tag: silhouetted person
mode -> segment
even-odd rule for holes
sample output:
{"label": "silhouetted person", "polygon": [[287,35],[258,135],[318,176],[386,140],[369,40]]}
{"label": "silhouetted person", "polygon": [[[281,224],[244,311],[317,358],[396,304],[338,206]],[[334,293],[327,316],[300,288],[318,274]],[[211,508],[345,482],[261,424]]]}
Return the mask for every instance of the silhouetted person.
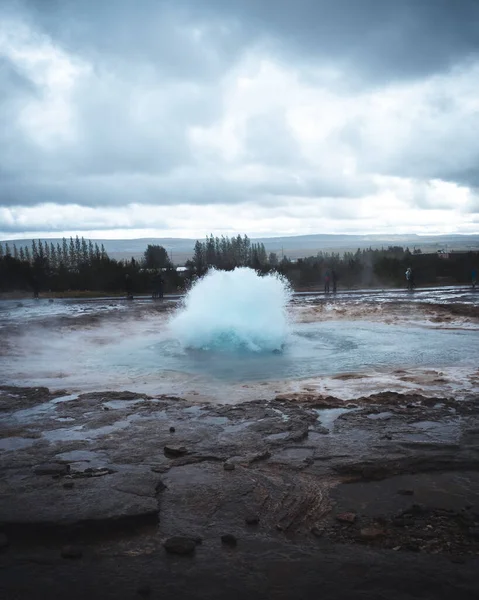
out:
{"label": "silhouetted person", "polygon": [[132,281],[128,273],[125,276],[125,289],[127,297],[127,299],[131,300],[133,299],[132,288]]}
{"label": "silhouetted person", "polygon": [[332,269],[331,273],[331,277],[333,288],[333,293],[336,293],[337,291],[337,283],[338,277],[336,272],[335,269]]}
{"label": "silhouetted person", "polygon": [[412,291],[415,285],[413,272],[411,268],[412,267],[408,267],[405,274],[407,283],[407,289],[411,291]]}
{"label": "silhouetted person", "polygon": [[33,275],[32,280],[33,298],[35,299],[39,299],[39,282],[37,277],[35,276],[37,275]]}
{"label": "silhouetted person", "polygon": [[164,281],[159,272],[158,274],[156,274],[153,280],[153,299],[159,299],[163,298],[164,294],[163,285],[164,287]]}
{"label": "silhouetted person", "polygon": [[325,280],[324,278],[325,284],[324,289],[325,293],[329,293],[330,291],[330,273],[328,269],[325,274]]}

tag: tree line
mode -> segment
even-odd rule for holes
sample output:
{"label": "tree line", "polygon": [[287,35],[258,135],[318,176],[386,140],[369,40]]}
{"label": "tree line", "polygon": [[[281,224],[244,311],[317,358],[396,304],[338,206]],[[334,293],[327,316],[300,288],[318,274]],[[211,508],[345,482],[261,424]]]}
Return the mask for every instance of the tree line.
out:
{"label": "tree line", "polygon": [[130,277],[135,293],[150,293],[158,268],[163,270],[162,276],[168,291],[176,291],[181,282],[164,248],[160,246],[148,246],[142,259],[116,260],[110,257],[102,244],[76,236],[69,239],[63,238],[61,243],[54,244],[44,240],[32,240],[30,245],[17,247],[17,244],[0,243],[0,292],[16,291],[51,292],[86,291],[113,293],[124,290],[126,275]]}
{"label": "tree line", "polygon": [[181,274],[176,271],[165,249],[159,245],[148,245],[141,259],[115,260],[108,255],[103,245],[77,236],[55,243],[35,239],[28,245],[18,247],[14,244],[0,243],[0,292],[17,291],[63,292],[74,291],[85,291],[115,293],[125,291],[125,279],[127,274],[134,294],[152,293],[155,279],[160,271],[165,293],[182,291],[211,268],[231,270],[237,267],[248,266],[262,273],[276,271],[287,277],[295,289],[322,288],[326,274],[335,271],[339,289],[349,289],[357,287],[400,286],[405,285],[405,272],[408,267],[412,268],[416,285],[470,283],[472,272],[479,265],[479,252],[452,252],[447,259],[435,253],[426,254],[400,246],[390,246],[380,249],[366,248],[351,252],[337,253],[319,252],[315,255],[295,260],[266,251],[264,244],[252,242],[246,235],[215,237],[211,234],[203,241],[197,240],[194,246],[192,258],[185,263],[186,270]]}
{"label": "tree line", "polygon": [[277,266],[277,257],[272,253],[268,257],[263,243],[252,243],[247,235],[241,236],[239,235],[230,239],[228,236],[215,237],[211,235],[206,237],[204,242],[197,240],[194,246],[194,250],[192,259],[186,262],[185,266],[190,270],[201,276],[211,267],[224,270],[231,270],[237,267],[245,266],[259,270],[271,266]]}

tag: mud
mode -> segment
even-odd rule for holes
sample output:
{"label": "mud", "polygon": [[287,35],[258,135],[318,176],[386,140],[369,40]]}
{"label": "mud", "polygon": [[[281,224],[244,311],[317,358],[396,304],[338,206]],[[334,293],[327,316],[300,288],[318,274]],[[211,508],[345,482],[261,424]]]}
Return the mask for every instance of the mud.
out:
{"label": "mud", "polygon": [[[0,555],[3,598],[75,597],[131,598],[148,585],[151,597],[184,598],[223,597],[226,589],[234,597],[311,597],[321,591],[335,598],[421,598],[472,598],[478,592],[477,575],[479,544],[479,396],[465,401],[386,392],[362,397],[351,402],[310,392],[308,397],[283,396],[234,405],[196,405],[179,397],[146,395],[125,391],[66,395],[43,388],[0,388],[1,425],[0,476],[1,500],[1,530],[9,542]],[[188,557],[169,555],[164,547],[166,540],[180,536],[197,541]],[[224,545],[222,536],[234,536],[237,545]],[[354,514],[352,521],[337,518],[344,513]]]}

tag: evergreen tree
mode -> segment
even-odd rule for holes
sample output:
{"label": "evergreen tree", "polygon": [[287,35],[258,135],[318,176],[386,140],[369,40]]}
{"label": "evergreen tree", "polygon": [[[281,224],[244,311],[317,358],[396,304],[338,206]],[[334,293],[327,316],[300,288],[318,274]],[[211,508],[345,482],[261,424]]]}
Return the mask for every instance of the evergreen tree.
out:
{"label": "evergreen tree", "polygon": [[269,264],[273,267],[276,267],[278,264],[278,257],[276,253],[272,252],[269,255],[268,260]]}
{"label": "evergreen tree", "polygon": [[56,248],[56,252],[57,268],[60,267],[61,264],[65,264],[63,262],[63,255],[62,246],[61,248],[60,243],[57,242]]}
{"label": "evergreen tree", "polygon": [[0,243],[0,260],[3,259],[4,255],[4,251],[2,243]]}
{"label": "evergreen tree", "polygon": [[100,249],[97,243],[95,243],[94,248],[95,259],[96,261],[100,261],[101,259],[101,254]]}
{"label": "evergreen tree", "polygon": [[88,256],[89,264],[92,265],[94,261],[95,256],[93,242],[92,244],[91,238],[88,243]]}
{"label": "evergreen tree", "polygon": [[24,248],[22,247],[20,247],[19,253],[19,257],[20,261],[24,262],[25,260],[25,255]]}
{"label": "evergreen tree", "polygon": [[42,264],[45,257],[43,244],[41,240],[38,240],[38,257],[42,262]]}
{"label": "evergreen tree", "polygon": [[87,265],[89,261],[88,245],[83,236],[82,235],[81,242],[81,262],[85,265]]}
{"label": "evergreen tree", "polygon": [[216,256],[215,241],[212,234],[206,238],[206,264],[208,267],[215,266],[216,262]]}
{"label": "evergreen tree", "polygon": [[13,246],[13,257],[17,260],[19,259],[19,255],[18,250],[15,244]]}
{"label": "evergreen tree", "polygon": [[70,237],[69,249],[68,253],[69,257],[69,264],[70,270],[73,270],[77,268],[77,263],[75,249],[75,245],[72,237]]}
{"label": "evergreen tree", "polygon": [[69,257],[70,259],[70,257],[68,245],[66,238],[62,238],[62,246],[61,255],[63,264],[68,268],[70,265]]}
{"label": "evergreen tree", "polygon": [[32,258],[34,262],[38,257],[38,252],[37,245],[35,241],[36,240],[32,240]]}
{"label": "evergreen tree", "polygon": [[8,242],[6,242],[5,247],[5,257],[11,257],[11,253],[10,248]]}
{"label": "evergreen tree", "polygon": [[168,268],[172,266],[167,252],[165,248],[161,246],[157,245],[149,245],[144,253],[144,262],[145,268],[150,269]]}
{"label": "evergreen tree", "polygon": [[102,261],[106,261],[108,259],[108,255],[107,254],[103,242],[101,245],[101,259]]}
{"label": "evergreen tree", "polygon": [[79,238],[77,234],[75,240],[75,265],[77,269],[79,267],[81,262],[82,262],[82,252],[81,243]]}
{"label": "evergreen tree", "polygon": [[194,252],[192,261],[197,273],[202,274],[205,268],[205,253],[203,245],[199,240],[197,240],[194,247]]}
{"label": "evergreen tree", "polygon": [[51,241],[50,246],[50,265],[52,270],[55,271],[58,269],[58,266],[57,251],[54,244]]}
{"label": "evergreen tree", "polygon": [[30,265],[32,261],[32,260],[29,247],[27,245],[25,248],[25,259]]}
{"label": "evergreen tree", "polygon": [[50,269],[50,247],[48,242],[46,240],[44,243],[44,247],[45,263],[48,269],[49,267]]}

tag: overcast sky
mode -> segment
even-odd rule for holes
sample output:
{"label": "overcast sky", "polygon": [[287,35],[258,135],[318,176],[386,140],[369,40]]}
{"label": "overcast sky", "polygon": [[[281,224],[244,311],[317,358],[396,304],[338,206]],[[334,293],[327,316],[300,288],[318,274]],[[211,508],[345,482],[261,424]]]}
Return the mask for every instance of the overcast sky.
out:
{"label": "overcast sky", "polygon": [[293,235],[315,233],[479,233],[479,0],[108,0],[3,0],[0,4],[0,239],[78,233],[93,237],[202,237],[207,233],[247,233],[251,235]]}

